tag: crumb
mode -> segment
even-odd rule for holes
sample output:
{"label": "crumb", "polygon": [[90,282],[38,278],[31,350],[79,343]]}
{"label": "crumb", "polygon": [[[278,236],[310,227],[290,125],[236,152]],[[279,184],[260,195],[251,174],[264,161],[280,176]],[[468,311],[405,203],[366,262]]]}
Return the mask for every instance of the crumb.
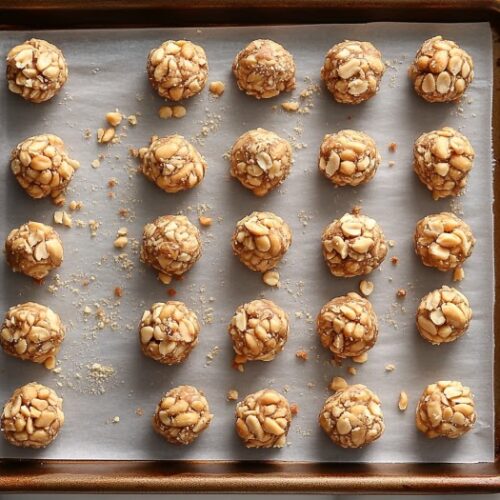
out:
{"label": "crumb", "polygon": [[98,159],[94,159],[93,161],[92,159],[91,166],[94,168],[99,168],[100,166],[100,160]]}
{"label": "crumb", "polygon": [[351,366],[347,368],[348,373],[351,375],[356,375],[357,373],[357,369],[355,367]]}
{"label": "crumb", "polygon": [[400,260],[399,261],[399,257],[395,256],[392,256],[390,260],[390,262],[394,265],[398,265]]}
{"label": "crumb", "polygon": [[209,84],[209,91],[213,94],[218,97],[222,95],[223,94],[225,90],[225,86],[223,82],[219,81],[214,81]]}
{"label": "crumb", "polygon": [[294,416],[298,414],[299,410],[299,406],[295,403],[291,403],[290,405],[290,409],[292,416]]}
{"label": "crumb", "polygon": [[105,117],[108,124],[114,127],[118,126],[121,123],[122,119],[122,114],[117,111],[113,112],[108,112]]}
{"label": "crumb", "polygon": [[118,186],[118,180],[115,178],[110,178],[107,183],[108,188],[114,188],[117,184]]}
{"label": "crumb", "polygon": [[127,118],[128,123],[133,126],[137,125],[138,121],[136,115],[132,114],[133,115],[129,115]]}
{"label": "crumb", "polygon": [[362,364],[366,362],[368,359],[368,354],[366,353],[364,353],[360,355],[352,358],[352,361]]}
{"label": "crumb", "polygon": [[465,276],[463,268],[461,266],[454,268],[452,279],[454,282],[458,282],[463,280]]}
{"label": "crumb", "polygon": [[121,298],[123,295],[123,289],[120,287],[115,287],[114,291],[114,295],[117,297]]}
{"label": "crumb", "polygon": [[372,281],[362,280],[359,284],[359,288],[361,293],[366,297],[370,296],[374,289],[374,285]]}
{"label": "crumb", "polygon": [[175,289],[174,288],[170,288],[167,290],[167,294],[171,297],[174,297],[176,294],[177,293]]}
{"label": "crumb", "polygon": [[392,142],[390,143],[388,148],[390,152],[396,152],[397,148],[397,144],[394,142]]}
{"label": "crumb", "polygon": [[402,288],[401,288],[397,290],[396,296],[399,298],[405,298],[407,294],[406,290]]}
{"label": "crumb", "polygon": [[118,423],[120,422],[120,418],[119,416],[115,416],[112,420],[112,423]]}
{"label": "crumb", "polygon": [[346,388],[348,385],[345,379],[341,377],[335,376],[337,377],[333,377],[329,385],[329,389],[334,392],[338,391],[338,390]]}
{"label": "crumb", "polygon": [[158,113],[159,117],[163,119],[168,119],[172,117],[173,115],[173,111],[171,107],[169,106],[163,106],[159,108]]}
{"label": "crumb", "polygon": [[394,167],[396,163],[396,162],[392,160],[388,162],[388,166],[390,167]]}
{"label": "crumb", "polygon": [[199,215],[199,221],[202,226],[207,227],[212,225],[213,221],[214,220],[210,217],[206,217],[208,216],[201,215],[200,217]]}
{"label": "crumb", "polygon": [[226,397],[228,401],[232,401],[237,400],[239,395],[237,390],[233,389],[232,389],[230,390],[229,390]]}
{"label": "crumb", "polygon": [[396,366],[394,364],[390,363],[385,366],[385,371],[390,372],[394,371],[396,368]]}
{"label": "crumb", "polygon": [[308,352],[304,350],[301,350],[297,351],[296,354],[295,354],[297,358],[303,361],[307,361],[308,359]]}
{"label": "crumb", "polygon": [[299,103],[297,102],[296,102],[289,101],[281,103],[282,110],[283,109],[289,112],[296,112],[299,108]]}
{"label": "crumb", "polygon": [[404,411],[407,409],[408,405],[408,397],[406,392],[405,391],[401,391],[399,396],[398,407],[400,411]]}
{"label": "crumb", "polygon": [[82,209],[83,207],[83,203],[84,202],[72,200],[69,205],[69,209],[72,211],[78,211]]}
{"label": "crumb", "polygon": [[136,407],[135,414],[138,416],[143,416],[144,414],[144,410],[140,407],[138,407],[137,409]]}
{"label": "crumb", "polygon": [[187,113],[186,107],[179,105],[172,107],[172,114],[174,118],[180,118],[184,117]]}

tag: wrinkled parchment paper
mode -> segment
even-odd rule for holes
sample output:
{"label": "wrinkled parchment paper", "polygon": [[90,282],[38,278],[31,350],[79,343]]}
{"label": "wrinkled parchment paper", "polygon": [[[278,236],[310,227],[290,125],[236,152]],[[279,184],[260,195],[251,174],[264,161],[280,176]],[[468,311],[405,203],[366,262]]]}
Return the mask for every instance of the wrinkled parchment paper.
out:
{"label": "wrinkled parchment paper", "polygon": [[[60,135],[82,166],[73,178],[67,199],[84,201],[84,210],[73,214],[74,228],[57,227],[65,245],[65,261],[59,272],[41,286],[1,265],[0,309],[31,299],[53,307],[69,327],[59,358],[59,374],[0,353],[0,400],[5,401],[17,386],[36,380],[55,388],[64,397],[65,425],[58,439],[45,451],[19,450],[0,440],[0,456],[81,459],[261,459],[344,462],[473,462],[493,460],[492,331],[493,292],[491,118],[492,85],[491,38],[488,24],[377,24],[360,25],[30,32],[1,32],[0,51],[3,57],[11,46],[34,36],[50,40],[63,50],[70,68],[69,80],[60,95],[45,105],[29,105],[0,85],[1,142],[1,236],[30,218],[51,224],[54,208],[49,201],[30,200],[18,186],[9,169],[8,154],[17,143],[31,135],[48,132]],[[319,345],[313,322],[321,306],[330,298],[357,289],[360,279],[334,279],[322,261],[319,240],[324,226],[358,204],[381,224],[387,238],[397,242],[382,267],[367,278],[376,284],[371,298],[380,320],[380,338],[355,377],[347,374],[348,361],[342,368],[330,365],[328,353]],[[153,272],[138,262],[137,241],[121,252],[112,248],[117,229],[126,226],[132,239],[139,239],[144,224],[157,216],[181,211],[195,221],[203,208],[215,221],[212,227],[203,230],[204,250],[203,257],[183,281],[173,283],[177,299],[185,301],[205,320],[198,346],[183,366],[165,367],[140,354],[136,328],[144,309],[154,302],[168,299],[167,287],[158,282]],[[465,268],[466,279],[457,286],[469,297],[475,315],[468,333],[456,343],[435,348],[421,339],[414,328],[414,312],[422,295],[451,281],[451,276],[424,267],[414,255],[411,239],[416,221],[425,215],[453,208],[471,225],[478,242]],[[331,45],[347,38],[373,41],[389,64],[380,93],[367,103],[353,107],[336,104],[323,88],[303,102],[313,104],[307,114],[287,114],[278,104],[295,97],[310,84],[317,84],[324,54]],[[217,100],[206,91],[185,103],[188,115],[180,120],[161,120],[156,113],[163,102],[151,90],[144,71],[147,52],[167,38],[187,38],[205,46],[210,66],[210,81],[224,80],[227,92]],[[331,444],[316,423],[332,375],[342,375],[351,383],[366,383],[382,400],[387,430],[378,442],[362,450],[343,450]],[[449,124],[469,136],[477,155],[466,193],[456,201],[434,201],[412,172],[412,145],[418,134]],[[422,41],[438,33],[455,40],[470,52],[475,62],[475,81],[461,104],[428,104],[414,94],[406,75],[407,67]],[[296,147],[293,171],[280,190],[259,200],[229,177],[226,153],[240,133],[260,125],[292,140]],[[237,305],[263,295],[284,307],[291,317],[291,335],[283,353],[271,363],[249,363],[242,375],[231,368],[232,349],[225,329]],[[197,190],[168,196],[135,172],[137,162],[128,157],[127,148],[146,145],[151,134],[165,135],[179,132],[192,140],[208,160],[208,174]],[[229,242],[235,221],[256,209],[271,210],[284,217],[293,229],[293,244],[280,268],[282,287],[278,290],[264,286],[259,275],[246,270],[232,254]],[[228,389],[238,389],[240,397],[267,386],[277,388],[300,407],[291,427],[288,446],[281,450],[245,450],[233,431],[234,402],[225,401]],[[262,37],[274,39],[292,51],[297,65],[297,91],[262,103],[237,91],[229,69],[234,55],[252,39]],[[457,379],[470,386],[476,396],[478,419],[475,429],[460,440],[427,440],[414,427],[414,408],[424,386],[440,379]],[[364,187],[334,189],[316,170],[317,151],[324,134],[344,128],[362,129],[375,138],[384,159],[374,180]],[[150,417],[163,392],[178,384],[193,384],[205,391],[215,415],[212,425],[192,447],[169,446],[152,431]],[[97,146],[94,131],[105,125],[104,114],[117,108],[126,115],[137,114],[138,125],[119,128],[122,144]],[[408,392],[410,405],[405,413],[396,409],[400,390]],[[95,219],[100,225],[94,237],[81,225]],[[310,356],[307,362],[298,360],[294,354],[304,348]],[[394,297],[399,287],[408,290],[404,301]],[[111,374],[90,368],[96,362],[108,368]],[[123,287],[123,298],[116,299],[113,293],[115,287]],[[105,155],[96,169],[90,166],[99,154]],[[117,215],[121,207],[130,210],[128,219]],[[388,262],[391,255],[400,257],[398,267]],[[113,189],[106,186],[111,177],[119,182]],[[396,142],[398,151],[389,153],[388,144]],[[395,372],[385,372],[384,365],[395,364]]]}

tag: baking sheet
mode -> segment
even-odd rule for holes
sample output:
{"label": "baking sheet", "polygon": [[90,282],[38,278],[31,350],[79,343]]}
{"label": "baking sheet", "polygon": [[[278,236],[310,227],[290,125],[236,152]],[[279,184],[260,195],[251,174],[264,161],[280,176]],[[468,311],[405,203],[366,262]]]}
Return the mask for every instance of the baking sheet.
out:
{"label": "baking sheet", "polygon": [[[491,33],[488,24],[419,24],[375,23],[358,25],[25,32],[0,32],[0,52],[5,55],[11,46],[33,36],[47,39],[62,48],[70,68],[70,79],[58,97],[42,105],[27,104],[0,85],[0,153],[4,167],[0,173],[1,211],[0,238],[30,218],[51,224],[54,208],[49,201],[30,200],[17,185],[8,167],[8,153],[23,138],[48,131],[60,135],[81,165],[72,182],[66,200],[82,200],[85,208],[73,214],[74,228],[57,227],[65,245],[65,261],[59,272],[39,286],[26,277],[12,273],[3,262],[1,266],[0,309],[31,299],[56,309],[69,329],[59,356],[57,374],[0,353],[0,400],[6,400],[17,386],[36,380],[53,387],[64,397],[65,425],[58,439],[44,451],[20,450],[0,440],[0,456],[63,459],[258,459],[341,462],[469,462],[493,461],[493,294],[491,109],[492,93]],[[380,337],[366,364],[356,365],[357,375],[347,375],[348,361],[341,368],[331,364],[315,333],[314,318],[328,299],[358,288],[360,279],[333,279],[321,258],[320,237],[324,226],[358,204],[381,224],[387,238],[396,242],[384,264],[367,278],[376,284],[371,299],[380,320]],[[198,346],[183,366],[165,367],[141,355],[136,328],[144,309],[154,302],[168,299],[167,287],[158,282],[153,272],[138,262],[138,242],[144,224],[159,215],[182,212],[195,221],[201,211],[217,220],[211,228],[203,229],[204,255],[183,281],[174,282],[176,297],[195,309],[204,323]],[[450,276],[423,267],[413,253],[412,236],[416,221],[429,213],[453,209],[471,225],[478,242],[465,268],[466,279],[457,286],[468,296],[475,314],[468,333],[456,343],[435,348],[421,339],[414,328],[414,312],[422,295],[451,281]],[[224,80],[227,92],[217,100],[206,91],[184,103],[189,113],[183,119],[163,121],[156,114],[163,101],[151,90],[144,71],[147,52],[167,38],[187,38],[205,46],[210,66],[209,81]],[[331,45],[347,38],[373,41],[389,64],[378,96],[361,106],[337,105],[323,88],[302,102],[311,109],[305,114],[284,113],[278,105],[317,84],[324,54]],[[331,444],[316,423],[332,375],[344,376],[350,383],[365,383],[381,397],[387,430],[377,442],[361,450],[343,450]],[[411,170],[412,145],[417,135],[449,124],[469,136],[477,155],[466,193],[456,201],[434,201]],[[455,40],[470,52],[475,62],[475,81],[461,104],[428,104],[415,95],[406,76],[407,66],[422,41],[438,33]],[[260,125],[293,141],[295,162],[290,176],[279,190],[260,200],[230,178],[226,153],[240,133]],[[230,368],[233,355],[226,329],[236,306],[263,295],[275,301],[291,315],[291,334],[284,351],[271,363],[248,363],[243,375]],[[193,140],[210,165],[205,180],[196,190],[168,196],[135,172],[137,163],[128,156],[128,148],[146,145],[151,134],[180,133]],[[264,286],[259,275],[247,270],[233,257],[229,241],[235,222],[253,210],[271,210],[284,217],[293,230],[293,243],[280,269],[282,287],[278,290]],[[225,401],[228,389],[238,389],[240,397],[267,386],[277,388],[300,407],[289,434],[289,446],[280,450],[245,450],[233,431],[234,402]],[[297,91],[261,103],[238,92],[229,70],[235,53],[251,40],[259,37],[275,39],[293,52],[297,67]],[[414,427],[414,408],[424,386],[440,379],[458,379],[472,388],[476,396],[478,420],[474,430],[459,440],[427,440]],[[317,150],[324,134],[344,128],[362,129],[375,138],[384,159],[374,179],[366,187],[334,189],[316,170]],[[163,392],[178,384],[193,384],[205,391],[215,416],[209,429],[189,448],[165,444],[152,430],[149,419]],[[121,144],[97,146],[94,132],[104,124],[104,114],[117,108],[126,115],[137,114],[138,125],[121,127]],[[117,229],[125,225],[134,241],[122,252],[112,248]],[[396,408],[400,390],[409,393],[409,409],[403,413]],[[295,353],[303,348],[310,355],[306,363],[296,358]],[[93,237],[88,226],[90,219],[101,224]],[[394,297],[399,287],[408,290],[404,301]],[[114,298],[114,287],[123,287],[123,298]],[[401,264],[393,267],[388,258],[397,255]],[[90,165],[100,154],[104,155],[96,169]],[[107,187],[110,177],[118,181],[116,188]],[[396,365],[393,373],[383,370],[388,363]],[[389,153],[388,144],[397,143],[397,152]],[[130,210],[127,218],[119,215],[121,207]]]}

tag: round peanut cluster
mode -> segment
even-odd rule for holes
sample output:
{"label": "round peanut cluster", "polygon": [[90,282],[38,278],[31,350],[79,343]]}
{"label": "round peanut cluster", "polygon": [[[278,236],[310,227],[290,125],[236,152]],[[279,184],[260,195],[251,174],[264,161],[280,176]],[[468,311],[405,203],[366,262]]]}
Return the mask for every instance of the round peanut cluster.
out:
{"label": "round peanut cluster", "polygon": [[443,437],[452,438],[457,438],[470,431],[476,420],[476,416],[473,398],[470,388],[463,386],[459,381],[439,381],[426,387],[418,403],[416,414],[416,427],[429,438]]}
{"label": "round peanut cluster", "polygon": [[172,135],[153,140],[148,148],[143,153],[141,150],[141,170],[143,174],[160,188],[166,192],[173,193],[193,188],[203,180],[207,166],[206,161],[190,142],[180,135]]}
{"label": "round peanut cluster", "polygon": [[248,95],[254,96],[258,99],[275,97],[281,93],[290,91],[295,88],[295,64],[292,55],[281,45],[271,40],[257,39],[252,42],[236,55],[232,68],[238,87]]}
{"label": "round peanut cluster", "polygon": [[186,216],[178,215],[167,215],[159,217],[152,222],[145,225],[144,230],[140,255],[142,262],[148,264],[159,272],[159,279],[167,285],[172,278],[181,276],[189,270],[200,258],[202,249],[201,238],[199,231],[189,220]]}
{"label": "round peanut cluster", "polygon": [[371,443],[379,438],[384,431],[384,423],[380,400],[377,395],[365,386],[360,384],[356,384],[339,390],[327,399],[319,415],[319,423],[323,430],[334,443],[344,448],[358,448]]}
{"label": "round peanut cluster", "polygon": [[289,321],[286,312],[272,301],[264,299],[257,299],[238,307],[230,323],[228,331],[232,341],[234,350],[236,352],[235,363],[242,364],[249,360],[271,361],[283,348],[287,340],[289,331]]}
{"label": "round peanut cluster", "polygon": [[456,289],[446,286],[433,291],[422,298],[416,313],[416,320],[417,328],[422,337],[434,345],[451,342],[457,339],[465,333],[469,326],[470,321],[472,317],[472,310],[466,297]]}
{"label": "round peanut cluster", "polygon": [[64,423],[63,400],[51,389],[38,383],[33,382],[16,389],[4,407],[1,419],[1,428],[7,441],[17,447],[43,448],[50,444],[57,436]]}
{"label": "round peanut cluster", "polygon": [[354,186],[365,183],[371,180],[375,174],[380,163],[381,158],[375,143],[373,139],[363,132],[346,129],[334,134],[326,134],[320,147],[319,160],[319,169],[334,185],[341,186],[349,185]]}
{"label": "round peanut cluster", "polygon": [[409,69],[409,76],[418,95],[430,102],[448,102],[460,99],[473,79],[474,75],[472,59],[468,53],[462,49],[453,41],[445,40],[440,35],[425,41],[417,53],[414,60]]}
{"label": "round peanut cluster", "polygon": [[157,406],[152,421],[154,430],[170,443],[180,445],[189,445],[208,427],[213,417],[209,407],[208,402],[203,393],[193,386],[183,385],[174,388],[166,393]]}
{"label": "round peanut cluster", "polygon": [[380,82],[385,70],[380,51],[369,42],[351,41],[345,41],[334,46],[327,52],[321,72],[321,77],[329,91],[338,103],[358,104],[374,96],[379,90]]}
{"label": "round peanut cluster", "polygon": [[290,143],[273,132],[259,128],[247,132],[240,136],[232,147],[230,160],[231,164],[231,175],[235,178],[245,187],[250,190],[257,196],[263,196],[280,185],[289,174],[292,163],[292,150]]}
{"label": "round peanut cluster", "polygon": [[476,241],[469,226],[462,220],[454,214],[449,212],[443,212],[427,216],[420,220],[417,224],[414,238],[415,242],[415,251],[425,266],[432,267],[444,272],[454,269],[465,261],[471,254]]}
{"label": "round peanut cluster", "polygon": [[465,136],[449,126],[442,129],[423,134],[416,141],[414,147],[414,169],[421,182],[430,190],[434,199],[438,199],[450,196],[457,196],[466,187],[469,171],[471,170],[475,154],[471,144]]}
{"label": "round peanut cluster", "polygon": [[373,347],[378,337],[378,321],[372,305],[368,300],[353,292],[343,296],[336,297],[323,306],[317,318],[317,330],[320,338],[321,344],[332,352],[335,358],[340,360],[361,355]]}
{"label": "round peanut cluster", "polygon": [[272,389],[264,389],[246,396],[244,400],[238,403],[236,407],[236,432],[247,448],[282,448],[286,443],[286,439],[292,417],[289,403],[286,398],[276,391]]}
{"label": "round peanut cluster", "polygon": [[232,246],[234,254],[238,256],[242,263],[250,269],[254,271],[263,272],[273,269],[281,260],[287,251],[291,243],[292,237],[291,231],[287,223],[280,217],[270,212],[253,212],[238,222],[232,238]]}
{"label": "round peanut cluster", "polygon": [[9,91],[18,94],[26,100],[35,103],[41,103],[52,98],[66,82],[68,75],[68,68],[62,52],[55,46],[46,41],[38,39],[31,39],[21,44],[16,46],[8,52],[6,64],[6,72]]}
{"label": "round peanut cluster", "polygon": [[65,200],[63,192],[69,183],[74,173],[80,166],[79,162],[70,158],[65,150],[64,142],[57,136],[50,134],[44,134],[31,137],[18,144],[11,154],[11,169],[21,187],[33,198],[37,199],[50,196],[56,204],[62,204]]}
{"label": "round peanut cluster", "polygon": [[55,364],[55,359],[65,335],[65,328],[60,318],[54,311],[47,307],[33,302],[28,302],[10,308],[5,316],[0,335],[0,344],[6,353],[23,360],[27,360],[37,363],[44,363],[47,368],[53,368]]}
{"label": "round peanut cluster", "polygon": [[47,276],[50,271],[60,266],[63,260],[63,247],[59,236],[55,230],[50,226],[36,222],[30,221],[17,228],[13,229],[6,238],[5,246],[6,260],[14,272],[20,272],[35,279],[40,280]]}
{"label": "round peanut cluster", "polygon": [[182,302],[176,301],[169,301],[165,303],[156,303],[148,310],[144,312],[139,326],[140,340],[142,352],[147,356],[161,363],[169,365],[178,364],[184,361],[197,344],[200,327],[196,314]]}
{"label": "round peanut cluster", "polygon": [[148,77],[152,86],[162,98],[173,101],[178,101],[197,95],[204,87],[208,77],[208,64],[204,49],[200,46],[186,40],[167,40],[149,53],[147,64]]}
{"label": "round peanut cluster", "polygon": [[324,231],[322,237],[322,243],[324,259],[332,274],[338,277],[350,277],[368,274],[380,265],[386,257],[388,249],[382,230],[375,220],[359,213],[346,213],[339,219],[333,221]]}

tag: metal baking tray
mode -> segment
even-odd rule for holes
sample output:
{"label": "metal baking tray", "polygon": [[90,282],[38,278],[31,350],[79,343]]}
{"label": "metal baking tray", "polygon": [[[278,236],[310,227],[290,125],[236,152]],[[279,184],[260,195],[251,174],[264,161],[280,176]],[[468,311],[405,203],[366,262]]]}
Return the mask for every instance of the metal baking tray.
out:
{"label": "metal baking tray", "polygon": [[[495,307],[495,430],[495,462],[475,464],[341,464],[287,462],[189,461],[166,462],[152,461],[86,461],[0,460],[0,491],[200,492],[388,493],[407,492],[459,493],[500,491],[500,304],[496,302]],[[0,0],[0,29],[115,28],[161,26],[205,26],[283,24],[300,24],[383,21],[440,22],[462,22],[489,21],[494,43],[494,102],[492,122],[495,158],[500,158],[500,0],[199,0],[192,2],[185,0],[92,0],[84,3],[73,0]],[[495,245],[500,245],[500,207],[497,200],[494,205],[495,225]],[[496,294],[500,292],[500,258],[495,262]],[[500,176],[495,172],[494,185],[495,200],[500,196]]]}

